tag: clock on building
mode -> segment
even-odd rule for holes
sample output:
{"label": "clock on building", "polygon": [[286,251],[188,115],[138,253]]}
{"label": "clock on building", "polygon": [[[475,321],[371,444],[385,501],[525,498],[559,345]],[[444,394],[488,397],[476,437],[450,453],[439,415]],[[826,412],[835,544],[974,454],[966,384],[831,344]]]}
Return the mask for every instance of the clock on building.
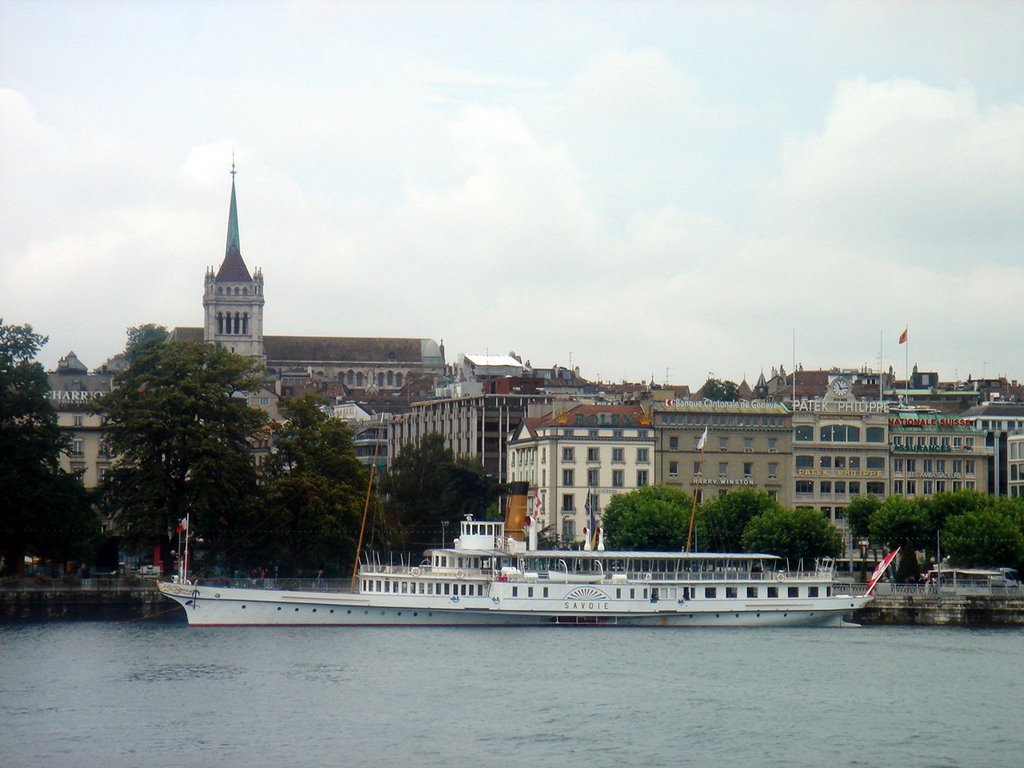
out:
{"label": "clock on building", "polygon": [[848,395],[851,389],[849,380],[845,378],[837,378],[831,383],[832,390],[835,395],[841,397]]}

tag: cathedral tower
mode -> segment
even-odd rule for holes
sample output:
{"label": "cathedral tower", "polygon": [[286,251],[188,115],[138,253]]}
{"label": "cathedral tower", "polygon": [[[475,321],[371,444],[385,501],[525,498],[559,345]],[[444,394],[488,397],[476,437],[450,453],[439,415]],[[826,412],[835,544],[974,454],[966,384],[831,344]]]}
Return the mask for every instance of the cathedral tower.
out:
{"label": "cathedral tower", "polygon": [[204,309],[204,341],[218,345],[236,353],[256,358],[265,363],[263,331],[264,282],[262,272],[257,268],[251,276],[240,251],[235,184],[235,168],[232,162],[232,182],[225,257],[217,272],[209,267],[206,274],[203,303]]}

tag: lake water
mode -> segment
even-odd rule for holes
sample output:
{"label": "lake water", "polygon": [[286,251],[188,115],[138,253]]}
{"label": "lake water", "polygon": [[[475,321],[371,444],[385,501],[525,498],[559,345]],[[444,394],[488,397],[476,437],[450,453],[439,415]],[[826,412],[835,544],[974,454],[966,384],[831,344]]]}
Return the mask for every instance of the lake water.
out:
{"label": "lake water", "polygon": [[177,624],[134,622],[0,626],[0,767],[327,766],[666,766],[1014,766],[1024,765],[1024,631],[909,628],[754,630],[579,628],[501,629],[244,628],[192,629]]}

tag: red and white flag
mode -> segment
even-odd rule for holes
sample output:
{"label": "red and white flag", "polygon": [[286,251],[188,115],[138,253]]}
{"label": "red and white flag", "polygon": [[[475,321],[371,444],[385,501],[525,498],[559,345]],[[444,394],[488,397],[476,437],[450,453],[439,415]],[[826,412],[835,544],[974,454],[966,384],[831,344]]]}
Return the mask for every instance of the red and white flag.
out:
{"label": "red and white flag", "polygon": [[535,493],[535,498],[533,512],[533,518],[539,521],[543,505],[542,498],[538,487]]}
{"label": "red and white flag", "polygon": [[186,515],[180,522],[176,528],[176,533],[182,533],[188,531],[188,515]]}
{"label": "red and white flag", "polygon": [[877,583],[882,577],[891,564],[901,548],[898,547],[887,555],[880,561],[872,574],[866,591],[866,595],[870,595]]}
{"label": "red and white flag", "polygon": [[908,332],[909,328],[907,325],[904,329],[900,335],[898,343],[902,345],[908,342]]}

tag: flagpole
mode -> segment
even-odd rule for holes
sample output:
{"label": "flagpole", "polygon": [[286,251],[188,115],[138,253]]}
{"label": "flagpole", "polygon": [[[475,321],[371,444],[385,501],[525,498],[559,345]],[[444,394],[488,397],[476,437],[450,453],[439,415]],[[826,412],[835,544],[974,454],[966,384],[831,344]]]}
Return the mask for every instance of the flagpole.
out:
{"label": "flagpole", "polygon": [[884,398],[883,377],[883,331],[880,331],[880,342],[879,365],[879,402],[882,402]]}
{"label": "flagpole", "polygon": [[184,559],[182,565],[182,582],[186,584],[188,583],[188,571],[189,549],[190,527],[189,515],[186,513],[185,520],[185,536]]}
{"label": "flagpole", "polygon": [[698,444],[699,458],[697,471],[695,475],[691,513],[686,543],[683,553],[689,553],[691,549],[697,504],[697,498],[698,492],[701,487],[702,471],[704,451],[708,430],[706,426]]}

